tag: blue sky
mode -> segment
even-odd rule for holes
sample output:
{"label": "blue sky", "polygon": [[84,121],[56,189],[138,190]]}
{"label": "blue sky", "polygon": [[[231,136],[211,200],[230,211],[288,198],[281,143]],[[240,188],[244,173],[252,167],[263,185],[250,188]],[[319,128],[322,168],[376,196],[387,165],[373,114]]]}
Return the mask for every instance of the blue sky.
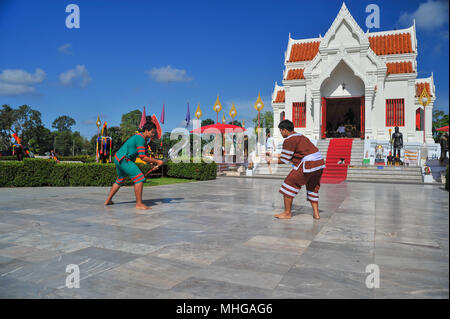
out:
{"label": "blue sky", "polygon": [[[325,34],[339,11],[343,1],[322,0],[310,1],[204,1],[70,0],[15,1],[0,0],[0,104],[8,104],[15,108],[25,103],[41,112],[45,125],[50,128],[53,120],[60,115],[69,115],[78,122],[74,128],[88,138],[96,133],[95,121],[98,113],[110,125],[119,125],[122,114],[145,105],[148,114],[156,113],[159,118],[163,102],[166,109],[166,123],[162,128],[167,131],[179,125],[186,115],[186,103],[190,103],[191,117],[199,103],[203,113],[202,119],[217,117],[212,108],[218,93],[229,121],[228,111],[233,100],[238,111],[237,120],[245,119],[247,124],[256,114],[253,105],[260,91],[266,110],[270,110],[270,99],[275,80],[281,85],[284,57],[289,31],[294,39],[315,37]],[[415,1],[346,1],[347,8],[365,32],[366,6],[372,3],[377,4],[381,11],[380,28],[372,31],[380,31],[409,27],[412,17],[416,18],[419,50],[418,61],[419,77],[427,77],[434,71],[437,94],[436,107],[448,111],[449,99],[449,46],[448,3],[429,0]],[[76,3],[80,9],[80,29],[66,29],[66,5]]]}

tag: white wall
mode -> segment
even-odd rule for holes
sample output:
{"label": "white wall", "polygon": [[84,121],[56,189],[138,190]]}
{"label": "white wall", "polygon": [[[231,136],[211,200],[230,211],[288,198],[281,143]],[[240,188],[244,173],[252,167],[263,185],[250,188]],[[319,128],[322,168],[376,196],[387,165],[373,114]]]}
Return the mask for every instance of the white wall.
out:
{"label": "white wall", "polygon": [[[323,97],[357,97],[364,96],[365,94],[363,81],[358,77],[354,75],[353,71],[347,65],[345,62],[341,61],[336,67],[331,74],[330,78],[324,81],[321,87],[321,93]],[[342,89],[342,83],[345,83],[345,90]]]}

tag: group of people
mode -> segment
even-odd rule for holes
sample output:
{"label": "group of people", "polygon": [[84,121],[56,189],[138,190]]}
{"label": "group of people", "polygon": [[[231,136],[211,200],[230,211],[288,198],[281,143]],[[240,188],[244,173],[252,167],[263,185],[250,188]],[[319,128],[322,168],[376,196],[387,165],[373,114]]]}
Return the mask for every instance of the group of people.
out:
{"label": "group of people", "polygon": [[[281,135],[285,138],[281,152],[275,159],[272,158],[275,147],[275,141],[268,135],[267,141],[268,146],[266,155],[270,164],[288,164],[292,166],[292,170],[285,179],[279,190],[279,192],[283,195],[285,208],[283,212],[274,216],[279,219],[290,219],[292,216],[292,203],[294,198],[299,192],[302,187],[306,185],[306,190],[307,200],[311,203],[314,219],[320,219],[318,205],[319,197],[320,181],[325,164],[324,160],[318,149],[308,138],[301,134],[295,132],[293,123],[288,120],[283,120],[278,125]],[[113,204],[112,200],[114,196],[123,184],[127,176],[134,182],[136,202],[136,209],[146,210],[151,208],[144,204],[142,200],[143,183],[146,180],[144,175],[136,165],[135,160],[139,157],[142,161],[159,166],[163,165],[163,161],[152,158],[146,153],[146,147],[148,140],[155,140],[157,133],[155,122],[154,124],[150,117],[140,130],[126,141],[114,156],[114,162],[116,167],[117,177],[104,204],[109,205]]]}

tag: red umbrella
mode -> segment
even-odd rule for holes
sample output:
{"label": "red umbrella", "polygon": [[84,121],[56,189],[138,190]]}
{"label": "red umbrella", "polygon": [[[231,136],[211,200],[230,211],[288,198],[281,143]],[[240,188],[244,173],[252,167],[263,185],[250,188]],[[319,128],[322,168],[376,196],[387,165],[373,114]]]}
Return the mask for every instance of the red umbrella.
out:
{"label": "red umbrella", "polygon": [[216,129],[217,130],[218,130],[222,133],[226,133],[226,130],[230,130],[232,133],[236,133],[241,131],[245,131],[246,129],[236,125],[217,123],[218,124],[214,124],[201,127],[190,132],[193,133],[214,133]]}
{"label": "red umbrella", "polygon": [[449,132],[449,127],[448,125],[440,128],[437,128],[436,131]]}

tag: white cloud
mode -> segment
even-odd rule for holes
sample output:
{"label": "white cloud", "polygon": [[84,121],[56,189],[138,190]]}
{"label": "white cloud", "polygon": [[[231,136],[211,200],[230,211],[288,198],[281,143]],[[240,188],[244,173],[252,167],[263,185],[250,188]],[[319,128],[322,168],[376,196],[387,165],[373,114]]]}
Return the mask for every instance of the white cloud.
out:
{"label": "white cloud", "polygon": [[12,96],[28,94],[33,94],[37,93],[35,88],[30,85],[41,83],[46,78],[46,73],[42,69],[38,68],[35,70],[35,74],[30,73],[20,69],[7,69],[3,70],[0,74],[0,95],[7,95]]}
{"label": "white cloud", "polygon": [[70,86],[75,84],[80,86],[82,88],[86,87],[88,83],[92,80],[85,66],[83,65],[78,65],[74,68],[62,73],[59,75],[60,83],[65,86]]}
{"label": "white cloud", "polygon": [[416,27],[421,29],[428,30],[433,30],[442,26],[449,22],[449,5],[448,1],[439,1],[427,0],[429,1],[420,4],[417,10],[411,13],[407,12],[402,13],[399,19],[399,23],[405,26],[409,26],[413,23],[413,19],[417,20],[416,21]]}
{"label": "white cloud", "polygon": [[72,49],[72,44],[68,43],[66,44],[64,44],[58,47],[58,51],[61,53],[69,55],[73,54]]}
{"label": "white cloud", "polygon": [[178,82],[188,82],[192,80],[192,78],[188,76],[187,77],[186,70],[173,68],[169,65],[167,67],[155,68],[151,70],[147,71],[145,71],[149,76],[152,79],[157,82],[163,83]]}
{"label": "white cloud", "polygon": [[21,84],[14,84],[4,83],[0,82],[0,95],[12,96],[28,94],[35,94],[37,90],[33,87],[27,85]]}
{"label": "white cloud", "polygon": [[46,78],[46,74],[41,68],[37,68],[34,75],[23,70],[19,69],[9,69],[3,70],[0,74],[0,81],[13,84],[33,84],[40,83]]}

